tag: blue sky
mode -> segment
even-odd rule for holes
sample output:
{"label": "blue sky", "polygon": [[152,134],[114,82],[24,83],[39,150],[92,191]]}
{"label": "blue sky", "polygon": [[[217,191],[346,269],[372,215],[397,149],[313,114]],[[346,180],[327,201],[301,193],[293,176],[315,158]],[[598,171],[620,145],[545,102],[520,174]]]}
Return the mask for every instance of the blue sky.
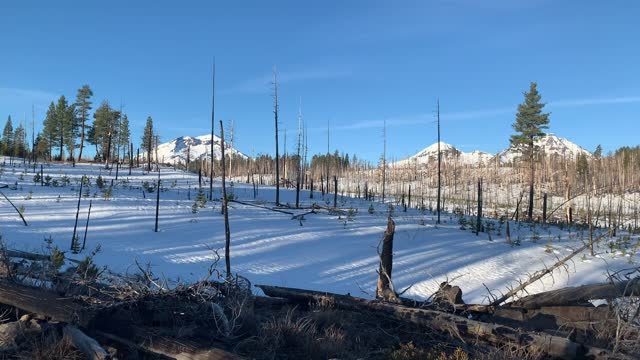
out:
{"label": "blue sky", "polygon": [[210,122],[212,58],[216,59],[216,121],[234,119],[236,147],[246,153],[274,153],[271,73],[274,65],[278,65],[281,127],[288,130],[287,147],[293,152],[300,98],[311,153],[326,152],[326,127],[331,126],[331,147],[375,162],[382,152],[382,124],[386,119],[388,158],[406,157],[436,141],[435,110],[438,97],[441,105],[442,139],[467,152],[476,149],[495,152],[507,147],[517,106],[530,82],[535,80],[551,115],[550,131],[592,150],[600,143],[607,152],[624,145],[637,145],[640,128],[640,2],[631,1],[473,0],[389,1],[183,1],[60,1],[5,1],[0,4],[0,125],[10,113],[15,121],[31,118],[31,104],[36,106],[36,128],[40,127],[49,102],[61,95],[74,99],[78,88],[88,83],[94,91],[94,108],[104,99],[117,108],[121,103],[130,120],[134,141],[138,144],[146,116],[151,116],[165,142],[179,136],[207,134]]}

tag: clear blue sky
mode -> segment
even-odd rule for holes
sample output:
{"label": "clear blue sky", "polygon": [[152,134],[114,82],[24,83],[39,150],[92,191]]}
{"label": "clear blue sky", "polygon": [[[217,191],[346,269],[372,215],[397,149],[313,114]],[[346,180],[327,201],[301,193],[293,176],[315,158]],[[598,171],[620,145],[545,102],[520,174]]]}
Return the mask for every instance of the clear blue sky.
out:
{"label": "clear blue sky", "polygon": [[466,151],[477,149],[495,152],[507,147],[516,108],[530,82],[535,80],[551,115],[551,131],[591,150],[600,143],[607,152],[624,145],[637,145],[640,126],[640,1],[464,0],[406,1],[58,1],[3,1],[0,5],[0,127],[10,113],[15,121],[31,118],[31,103],[36,105],[36,127],[40,127],[48,103],[62,94],[74,100],[78,88],[88,83],[94,91],[94,109],[104,98],[117,108],[122,103],[130,119],[134,142],[138,143],[146,117],[151,115],[164,141],[183,135],[200,135],[209,133],[212,61],[215,55],[217,70],[216,93],[216,120],[236,120],[236,147],[247,153],[274,153],[271,74],[274,63],[278,67],[281,128],[288,129],[287,148],[292,152],[300,97],[311,153],[325,152],[327,120],[331,128],[331,147],[374,161],[382,154],[382,122],[387,121],[389,159],[408,156],[436,141],[435,103],[441,101],[442,139]]}

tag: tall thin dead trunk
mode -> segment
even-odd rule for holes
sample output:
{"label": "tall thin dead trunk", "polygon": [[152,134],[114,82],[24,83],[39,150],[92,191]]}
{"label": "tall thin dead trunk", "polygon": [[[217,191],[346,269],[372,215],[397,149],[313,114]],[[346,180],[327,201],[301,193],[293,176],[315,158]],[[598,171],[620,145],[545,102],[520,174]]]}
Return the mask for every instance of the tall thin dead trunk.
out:
{"label": "tall thin dead trunk", "polygon": [[[224,215],[225,235],[225,257],[226,273],[227,279],[231,279],[230,251],[230,231],[228,213],[228,202],[226,190],[225,177],[226,165],[224,160],[221,162],[221,166],[222,192],[222,210]],[[224,134],[222,120],[220,120],[221,155],[223,160],[225,157]]]}
{"label": "tall thin dead trunk", "polygon": [[279,171],[280,167],[279,162],[279,155],[278,132],[278,105],[277,82],[277,73],[276,66],[274,66],[273,74],[274,78],[274,108],[275,130],[275,157],[276,177],[275,181],[276,189],[276,198],[275,200],[276,206],[280,206],[280,175]]}

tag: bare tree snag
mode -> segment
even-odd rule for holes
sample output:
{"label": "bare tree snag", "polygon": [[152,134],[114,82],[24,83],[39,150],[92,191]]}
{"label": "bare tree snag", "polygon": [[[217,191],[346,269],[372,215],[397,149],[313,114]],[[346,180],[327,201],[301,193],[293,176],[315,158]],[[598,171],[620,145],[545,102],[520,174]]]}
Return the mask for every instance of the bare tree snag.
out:
{"label": "bare tree snag", "polygon": [[274,108],[275,130],[275,163],[276,177],[275,181],[276,189],[276,197],[275,201],[277,206],[281,205],[280,204],[280,175],[279,171],[280,167],[279,162],[279,155],[278,132],[278,115],[279,107],[278,103],[277,80],[277,72],[275,64],[274,66],[273,72],[274,80]]}
{"label": "bare tree snag", "polygon": [[77,205],[77,209],[75,219],[74,227],[72,236],[70,249],[74,252],[78,252],[78,245],[76,235],[78,221],[80,209],[81,200],[82,196],[82,192],[85,176],[82,176],[80,184],[80,186]]}
{"label": "bare tree snag", "polygon": [[[395,230],[395,223],[391,217],[388,218],[387,228],[381,241],[382,245],[382,251],[378,251],[380,258],[380,262],[379,275],[376,294],[376,298],[391,301],[396,301],[397,297],[391,278],[393,262],[393,241]],[[381,247],[379,243],[378,248]]]}
{"label": "bare tree snag", "polygon": [[230,233],[228,213],[228,201],[225,182],[225,174],[226,170],[225,161],[225,151],[224,132],[222,120],[220,120],[221,145],[221,149],[222,160],[221,164],[222,172],[222,209],[224,217],[225,233],[225,255],[226,273],[227,279],[231,279],[230,252]]}
{"label": "bare tree snag", "polygon": [[[160,189],[161,181],[162,180],[158,179],[157,184],[156,192],[157,192],[156,204],[155,221],[155,226],[154,231],[157,232],[159,231],[159,221],[158,223],[159,217],[159,213],[160,193]],[[160,173],[158,173],[158,177],[160,176]]]}

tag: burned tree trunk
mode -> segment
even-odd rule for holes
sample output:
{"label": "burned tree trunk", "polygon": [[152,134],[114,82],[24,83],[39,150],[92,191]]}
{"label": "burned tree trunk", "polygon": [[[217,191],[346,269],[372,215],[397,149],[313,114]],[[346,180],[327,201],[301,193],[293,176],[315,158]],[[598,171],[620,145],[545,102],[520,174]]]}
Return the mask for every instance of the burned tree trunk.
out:
{"label": "burned tree trunk", "polygon": [[230,233],[228,213],[228,201],[225,182],[225,174],[226,170],[225,161],[225,150],[224,133],[222,120],[220,120],[221,146],[221,150],[222,160],[221,164],[222,172],[222,210],[224,215],[225,235],[225,255],[226,273],[227,279],[231,279],[230,252]]}
{"label": "burned tree trunk", "polygon": [[393,260],[393,241],[395,230],[395,223],[390,216],[388,219],[387,228],[381,241],[382,245],[382,251],[378,250],[380,258],[380,262],[379,275],[376,294],[376,298],[388,300],[396,300],[397,298],[391,279]]}

